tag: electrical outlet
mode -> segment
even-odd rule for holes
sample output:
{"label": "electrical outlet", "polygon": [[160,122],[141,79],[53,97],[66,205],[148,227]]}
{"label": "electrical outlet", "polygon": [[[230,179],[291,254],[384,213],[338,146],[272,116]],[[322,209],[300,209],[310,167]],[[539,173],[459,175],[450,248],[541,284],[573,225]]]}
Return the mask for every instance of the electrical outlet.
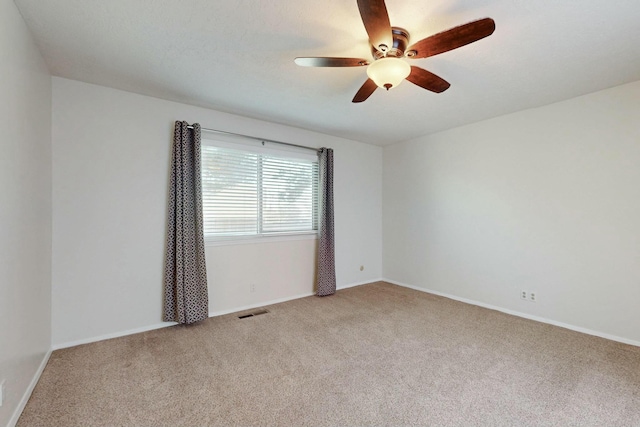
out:
{"label": "electrical outlet", "polygon": [[530,292],[529,297],[529,301],[534,302],[538,301],[537,300],[537,296],[535,292]]}
{"label": "electrical outlet", "polygon": [[537,302],[537,295],[535,291],[530,291],[522,290],[520,296],[521,299],[524,300],[531,302]]}
{"label": "electrical outlet", "polygon": [[523,290],[521,292],[521,299],[526,300],[528,299],[527,291]]}

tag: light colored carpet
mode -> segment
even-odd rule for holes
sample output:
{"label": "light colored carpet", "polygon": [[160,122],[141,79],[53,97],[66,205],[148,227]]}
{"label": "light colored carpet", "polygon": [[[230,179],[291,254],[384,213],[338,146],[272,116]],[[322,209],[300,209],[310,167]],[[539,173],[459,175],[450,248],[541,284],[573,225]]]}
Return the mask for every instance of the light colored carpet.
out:
{"label": "light colored carpet", "polygon": [[328,298],[310,297],[270,306],[268,314],[239,320],[237,314],[212,318],[191,327],[177,326],[75,347],[54,352],[17,426],[224,426],[241,425],[342,426],[355,425],[514,426],[640,426],[640,348],[601,339],[381,282],[343,290]]}

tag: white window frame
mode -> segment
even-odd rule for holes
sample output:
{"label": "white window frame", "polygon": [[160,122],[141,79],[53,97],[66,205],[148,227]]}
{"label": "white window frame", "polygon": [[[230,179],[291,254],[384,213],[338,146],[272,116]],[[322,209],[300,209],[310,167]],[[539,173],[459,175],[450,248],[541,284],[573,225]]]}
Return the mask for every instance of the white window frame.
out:
{"label": "white window frame", "polygon": [[[270,142],[267,147],[257,141],[239,136],[227,135],[217,135],[209,137],[203,135],[201,139],[201,145],[206,146],[211,146],[252,152],[262,154],[301,159],[318,162],[318,155],[309,150],[282,145],[274,148]],[[205,234],[204,238],[206,246],[221,246],[226,245],[249,244],[273,242],[285,241],[316,240],[318,235],[318,229],[314,230],[289,232],[275,232],[262,234],[219,236],[209,235]]]}

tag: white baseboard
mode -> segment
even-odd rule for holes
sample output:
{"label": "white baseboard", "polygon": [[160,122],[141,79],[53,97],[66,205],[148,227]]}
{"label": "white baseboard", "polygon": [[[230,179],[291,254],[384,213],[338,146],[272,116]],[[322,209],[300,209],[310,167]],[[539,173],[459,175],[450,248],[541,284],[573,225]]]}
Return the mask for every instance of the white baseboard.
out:
{"label": "white baseboard", "polygon": [[164,322],[141,327],[107,334],[64,343],[52,345],[52,350],[57,350],[76,346],[100,341],[134,334],[172,326],[178,324],[175,322]]}
{"label": "white baseboard", "polygon": [[[227,310],[210,312],[208,317],[213,317],[249,310],[266,306],[280,303],[315,295],[315,292],[311,292],[293,296],[281,298],[264,302],[248,305]],[[376,279],[360,282],[352,283],[344,285],[337,286],[335,289],[340,290],[362,285],[372,283],[377,281],[381,281],[384,279]]]}
{"label": "white baseboard", "polygon": [[314,292],[299,294],[294,296],[286,297],[248,305],[234,308],[226,310],[210,312],[208,317],[215,317],[228,314],[244,311],[275,304],[302,298],[314,295]]}
{"label": "white baseboard", "polygon": [[622,343],[640,347],[640,342],[622,337],[617,336],[557,321],[504,308],[465,298],[424,288],[407,284],[389,279],[380,279],[386,282],[411,289],[444,297],[469,304],[501,312],[523,318],[560,327],[582,333]]}
{"label": "white baseboard", "polygon": [[[176,325],[176,322],[163,322],[146,326],[107,334],[59,344],[55,344],[52,348],[52,350],[57,350],[100,341],[115,338],[131,335],[172,326]],[[234,308],[227,310],[209,312],[209,317],[214,317],[256,308],[288,301],[314,295],[313,293],[302,294],[258,303]]]}
{"label": "white baseboard", "polygon": [[[116,338],[176,325],[176,322],[162,322],[138,328],[131,329],[107,334],[53,345],[51,350],[57,350],[109,339]],[[225,310],[209,312],[209,317],[214,317],[252,309],[284,302],[314,295],[313,291],[312,292],[271,300]],[[384,279],[371,280],[343,285],[337,287],[338,290],[345,289],[370,283],[383,280]]]}
{"label": "white baseboard", "polygon": [[45,355],[32,379],[27,389],[24,393],[22,398],[14,411],[12,416],[9,421],[7,427],[13,427],[17,424],[18,420],[27,404],[29,399],[45,368],[52,353],[52,350],[49,350]]}
{"label": "white baseboard", "polygon": [[357,282],[349,284],[338,286],[337,285],[337,290],[340,290],[349,288],[359,286],[376,282],[380,281],[384,281],[384,279],[380,278],[376,279],[359,282]]}

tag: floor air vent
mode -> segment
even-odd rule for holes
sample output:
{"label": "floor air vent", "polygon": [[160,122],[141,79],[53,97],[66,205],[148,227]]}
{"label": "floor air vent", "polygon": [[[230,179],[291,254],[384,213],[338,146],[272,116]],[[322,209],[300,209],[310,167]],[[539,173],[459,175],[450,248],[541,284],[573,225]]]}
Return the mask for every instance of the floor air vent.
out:
{"label": "floor air vent", "polygon": [[269,313],[269,311],[264,309],[253,312],[239,316],[237,317],[240,319],[242,319],[256,316],[264,314]]}

